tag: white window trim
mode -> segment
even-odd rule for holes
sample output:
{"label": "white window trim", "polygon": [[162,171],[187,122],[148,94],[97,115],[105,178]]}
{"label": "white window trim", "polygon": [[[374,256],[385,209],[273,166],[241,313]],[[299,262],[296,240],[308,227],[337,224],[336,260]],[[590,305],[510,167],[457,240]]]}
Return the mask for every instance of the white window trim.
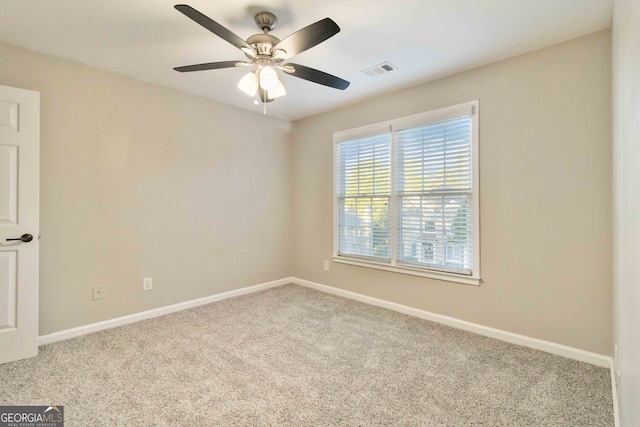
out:
{"label": "white window trim", "polygon": [[[366,126],[334,133],[333,140],[333,260],[338,263],[387,271],[397,273],[430,278],[459,283],[479,286],[481,282],[480,265],[480,186],[479,163],[479,100],[474,100],[453,106]],[[450,272],[433,268],[417,267],[396,262],[396,252],[397,202],[392,203],[391,211],[392,225],[392,258],[391,262],[380,261],[364,257],[338,254],[338,232],[337,159],[337,143],[345,141],[442,120],[466,114],[471,114],[472,126],[472,181],[473,233],[474,249],[473,270],[471,275]],[[396,135],[392,132],[392,159],[395,159]],[[392,184],[395,177],[395,160],[391,164],[391,174]],[[397,198],[392,191],[391,198]]]}

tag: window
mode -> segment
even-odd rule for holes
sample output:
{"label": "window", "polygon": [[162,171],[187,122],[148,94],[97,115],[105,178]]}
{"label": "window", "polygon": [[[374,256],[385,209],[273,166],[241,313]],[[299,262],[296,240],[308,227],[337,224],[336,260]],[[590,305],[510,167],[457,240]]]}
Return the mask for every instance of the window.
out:
{"label": "window", "polygon": [[337,185],[338,191],[338,224],[342,231],[339,236],[339,245],[342,252],[354,255],[388,259],[390,255],[389,235],[390,231],[391,161],[391,152],[390,135],[384,134],[354,140],[340,146],[337,165],[338,175]]}
{"label": "window", "polygon": [[479,284],[479,229],[478,164],[478,100],[452,107],[334,134],[336,186],[335,239],[335,261],[473,284]]}

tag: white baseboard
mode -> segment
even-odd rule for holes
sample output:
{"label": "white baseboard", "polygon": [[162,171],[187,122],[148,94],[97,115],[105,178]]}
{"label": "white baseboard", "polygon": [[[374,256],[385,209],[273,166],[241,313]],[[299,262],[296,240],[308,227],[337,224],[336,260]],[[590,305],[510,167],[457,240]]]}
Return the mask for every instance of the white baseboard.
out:
{"label": "white baseboard", "polygon": [[133,314],[104,321],[61,331],[38,337],[38,344],[39,346],[80,336],[94,332],[116,327],[136,322],[142,320],[156,317],[230,298],[255,292],[291,283],[290,277],[278,280],[247,287],[188,301]]}
{"label": "white baseboard", "polygon": [[562,345],[477,324],[399,304],[294,277],[289,277],[278,280],[260,284],[201,298],[104,321],[61,331],[38,337],[38,345],[43,345],[72,338],[94,332],[116,327],[159,316],[262,290],[293,283],[328,293],[396,311],[413,316],[511,343],[528,347],[580,361],[608,368],[612,366],[613,358]]}
{"label": "white baseboard", "polygon": [[611,379],[612,395],[615,427],[620,427],[619,410],[618,404],[617,387],[616,372],[614,360],[612,357],[611,359],[610,367]]}
{"label": "white baseboard", "polygon": [[477,324],[399,304],[313,282],[291,276],[287,281],[328,293],[396,311],[449,326],[511,343],[528,347],[575,360],[592,364],[597,366],[609,368],[612,363],[612,357],[586,351],[559,344]]}

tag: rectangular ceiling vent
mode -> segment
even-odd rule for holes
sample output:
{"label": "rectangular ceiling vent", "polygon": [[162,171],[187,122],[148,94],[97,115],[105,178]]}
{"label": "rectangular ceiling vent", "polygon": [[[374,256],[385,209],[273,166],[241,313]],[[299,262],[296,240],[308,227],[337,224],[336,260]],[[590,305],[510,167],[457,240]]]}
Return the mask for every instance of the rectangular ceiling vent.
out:
{"label": "rectangular ceiling vent", "polygon": [[373,77],[393,71],[399,69],[392,64],[388,62],[383,63],[379,64],[368,69],[361,71],[371,77]]}

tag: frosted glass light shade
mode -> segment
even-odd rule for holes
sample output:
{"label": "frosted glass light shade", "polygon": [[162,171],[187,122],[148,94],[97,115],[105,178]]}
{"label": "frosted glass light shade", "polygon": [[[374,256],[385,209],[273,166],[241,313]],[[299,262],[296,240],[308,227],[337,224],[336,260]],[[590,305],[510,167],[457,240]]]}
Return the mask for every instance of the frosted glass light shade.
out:
{"label": "frosted glass light shade", "polygon": [[283,85],[279,80],[276,88],[272,90],[268,90],[268,96],[273,99],[284,96],[286,95],[286,91]]}
{"label": "frosted glass light shade", "polygon": [[255,96],[257,90],[258,84],[256,75],[252,72],[245,74],[241,79],[238,84],[238,88],[248,95],[251,96]]}
{"label": "frosted glass light shade", "polygon": [[278,85],[279,81],[276,72],[273,68],[269,66],[264,66],[260,72],[260,85],[262,89],[269,91],[276,89]]}

